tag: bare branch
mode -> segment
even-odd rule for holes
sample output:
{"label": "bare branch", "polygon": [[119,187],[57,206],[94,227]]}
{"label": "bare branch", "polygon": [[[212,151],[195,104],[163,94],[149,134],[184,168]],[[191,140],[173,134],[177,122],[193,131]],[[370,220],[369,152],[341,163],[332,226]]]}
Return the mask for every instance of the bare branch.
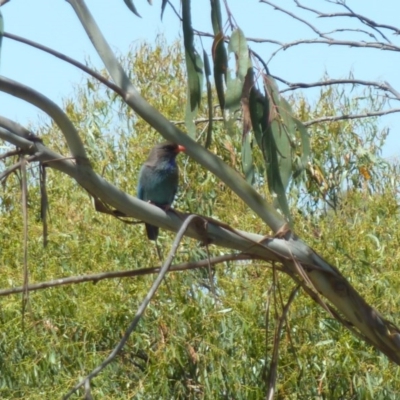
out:
{"label": "bare branch", "polygon": [[40,182],[41,204],[41,210],[40,214],[43,227],[43,246],[46,247],[48,242],[48,235],[47,214],[49,205],[48,200],[47,187],[46,189],[47,179],[46,167],[44,163],[40,163]]}
{"label": "bare branch", "polygon": [[[274,52],[273,52],[268,61],[267,64],[273,59],[277,53],[283,50],[286,50],[292,47],[304,44],[325,44],[330,46],[335,45],[342,46],[346,46],[356,48],[372,48],[387,51],[391,51],[400,52],[400,47],[393,44],[388,44],[381,42],[348,41],[342,40],[331,39],[327,40],[321,39],[301,39],[296,41],[286,43],[282,43],[280,48]],[[260,40],[259,43],[263,42],[272,42],[269,40]]]}
{"label": "bare branch", "polygon": [[266,397],[267,400],[273,400],[276,386],[277,377],[278,375],[277,371],[279,356],[278,358],[279,350],[279,344],[284,321],[286,320],[287,316],[290,306],[294,300],[297,293],[300,287],[299,283],[292,291],[287,302],[284,307],[282,311],[282,315],[280,316],[278,325],[275,330],[274,339],[274,347],[270,365],[270,370],[268,378],[268,389]]}
{"label": "bare branch", "polygon": [[307,21],[299,17],[293,13],[282,8],[271,2],[267,0],[260,0],[261,3],[263,3],[267,4],[271,6],[275,9],[280,11],[301,22],[306,25],[315,32],[318,36],[326,38],[326,34],[325,34],[320,31],[310,23]]}
{"label": "bare branch", "polygon": [[374,21],[369,18],[362,15],[354,12],[343,2],[333,2],[333,3],[344,7],[350,11],[349,13],[324,13],[314,9],[305,6],[301,4],[298,0],[294,0],[294,1],[298,7],[307,10],[316,14],[321,18],[342,17],[348,17],[357,18],[361,22],[366,25],[378,31],[382,36],[386,40],[388,40],[380,31],[375,28],[382,28],[387,29],[392,31],[396,34],[400,34],[400,29],[396,27],[390,25],[378,23]]}
{"label": "bare branch", "polygon": [[298,0],[293,0],[298,7],[302,9],[304,9],[311,12],[316,14],[319,15],[320,13],[319,11],[305,6],[301,4]]}
{"label": "bare branch", "polygon": [[398,113],[400,112],[400,108],[395,108],[397,109],[392,109],[375,112],[367,112],[363,114],[349,114],[337,116],[329,116],[323,117],[313,120],[307,121],[303,123],[306,126],[310,126],[318,123],[325,122],[331,122],[343,120],[359,119],[361,118],[374,117],[386,115],[393,113]]}
{"label": "bare branch", "polygon": [[[396,35],[400,34],[400,29],[396,28],[396,27],[384,24],[380,24],[360,14],[359,14],[352,11],[349,13],[338,13],[322,14],[318,16],[322,18],[343,17],[354,17],[361,21],[364,24],[370,27],[375,30],[389,43],[391,43],[391,41],[377,28],[384,28],[390,30],[392,30]],[[350,10],[347,6],[343,4],[343,6],[349,9]]]}
{"label": "bare branch", "polygon": [[85,72],[90,75],[121,96],[123,96],[123,91],[116,85],[97,72],[89,68],[85,65],[57,51],[50,48],[37,43],[30,40],[10,33],[4,32],[4,37],[23,43],[43,51],[48,53],[62,60],[71,64]]}
{"label": "bare branch", "polygon": [[0,160],[6,159],[6,158],[21,154],[22,154],[21,150],[19,149],[14,149],[16,150],[11,150],[7,152],[0,155]]}
{"label": "bare branch", "polygon": [[[21,168],[22,164],[22,160],[20,158],[20,160],[5,170],[0,174],[0,182],[4,183],[2,184],[4,185],[9,175],[14,172]],[[34,155],[27,159],[28,161],[32,161],[36,160],[36,156]],[[23,154],[23,152],[20,153]],[[5,180],[4,181],[4,182],[1,181]]]}
{"label": "bare branch", "polygon": [[365,30],[359,29],[343,28],[339,28],[332,31],[324,33],[328,35],[335,33],[349,32],[353,32],[362,33],[377,41],[379,41],[378,40],[374,34]]}
{"label": "bare branch", "polygon": [[[132,270],[114,271],[87,275],[56,279],[51,281],[37,283],[28,285],[27,290],[29,291],[36,291],[61,286],[89,282],[93,282],[93,284],[105,279],[109,279],[129,277],[134,277],[160,273],[160,267],[153,267],[151,268],[144,268]],[[189,270],[203,268],[209,265],[214,265],[228,261],[238,261],[256,259],[253,255],[242,253],[238,254],[229,254],[195,262],[189,262],[171,266],[168,272],[173,272]],[[22,293],[25,287],[21,286],[12,288],[0,290],[0,297],[15,294]]]}
{"label": "bare branch", "polygon": [[326,86],[342,84],[360,85],[379,88],[378,89],[392,93],[396,98],[400,100],[400,93],[397,91],[390,85],[386,82],[369,81],[357,79],[328,79],[328,80],[309,83],[305,83],[299,82],[293,83],[276,76],[270,75],[275,79],[289,86],[289,88],[284,89],[279,92],[282,93],[289,91],[295,90],[299,88],[308,88]]}
{"label": "bare branch", "polygon": [[23,291],[22,304],[23,324],[26,307],[28,303],[29,299],[29,293],[27,289],[29,283],[28,262],[28,197],[27,178],[26,169],[27,161],[24,156],[21,155],[20,158],[21,180],[21,202],[23,218]]}
{"label": "bare branch", "polygon": [[[193,121],[196,124],[208,123],[210,122],[209,118],[199,118]],[[178,121],[171,121],[173,124],[178,125],[185,125],[186,122],[184,120],[180,120]],[[211,119],[213,120],[211,121],[218,122],[223,122],[225,118],[221,117],[215,117]],[[237,119],[240,120],[240,118]]]}

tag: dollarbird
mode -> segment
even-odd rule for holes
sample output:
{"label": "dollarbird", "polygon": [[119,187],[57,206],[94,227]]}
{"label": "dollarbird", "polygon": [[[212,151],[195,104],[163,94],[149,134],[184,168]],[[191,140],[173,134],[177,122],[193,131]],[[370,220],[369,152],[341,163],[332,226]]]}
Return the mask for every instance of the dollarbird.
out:
{"label": "dollarbird", "polygon": [[[181,152],[186,150],[183,146],[168,142],[164,142],[153,147],[147,159],[141,168],[139,175],[139,180],[137,190],[138,198],[151,203],[166,211],[170,208],[176,194],[178,186],[179,172],[176,162],[176,156]],[[159,227],[151,225],[146,223],[145,225],[148,239],[154,241],[158,238]]]}

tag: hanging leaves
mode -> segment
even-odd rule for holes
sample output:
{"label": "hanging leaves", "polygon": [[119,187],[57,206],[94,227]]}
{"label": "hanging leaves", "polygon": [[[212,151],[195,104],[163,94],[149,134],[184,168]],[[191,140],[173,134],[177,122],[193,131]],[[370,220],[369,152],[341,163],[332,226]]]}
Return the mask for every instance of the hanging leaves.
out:
{"label": "hanging leaves", "polygon": [[[189,135],[194,139],[196,135],[196,127],[194,122],[197,116],[200,103],[200,99],[194,104],[194,108],[192,110],[191,94],[192,94],[191,90],[190,83],[189,84],[187,98],[188,99],[186,107],[185,120],[186,125]],[[195,62],[199,70],[195,73],[198,79],[198,83],[200,89],[203,84],[203,72],[202,74],[203,66],[203,62],[200,56],[196,52],[195,58]],[[201,90],[199,93],[199,97],[201,97]]]}
{"label": "hanging leaves", "polygon": [[219,102],[222,112],[225,108],[224,82],[226,82],[227,72],[227,54],[224,43],[224,37],[222,33],[218,33],[215,37],[213,43],[212,49],[212,53],[214,64],[214,77],[215,85]]}
{"label": "hanging leaves", "polygon": [[290,216],[289,209],[285,192],[290,180],[292,167],[292,141],[295,137],[295,131],[296,125],[290,113],[290,106],[285,99],[281,98],[274,80],[268,76],[263,76],[265,96],[255,88],[254,83],[253,72],[247,76],[252,80],[247,83],[249,92],[249,112],[254,134],[258,145],[262,152],[265,161],[267,176],[268,187],[270,192],[274,197],[276,206],[278,206],[290,222]]}
{"label": "hanging leaves", "polygon": [[236,62],[234,74],[228,74],[227,77],[226,103],[225,104],[226,108],[230,111],[231,115],[239,109],[241,100],[244,83],[248,68],[249,68],[249,52],[246,39],[243,33],[239,28],[232,33],[228,47],[229,54],[234,53]]}
{"label": "hanging leaves", "polygon": [[182,7],[183,29],[185,53],[188,77],[190,96],[190,105],[192,112],[195,107],[200,105],[201,99],[201,79],[203,74],[202,70],[201,59],[196,51],[194,47],[194,36],[191,21],[191,17],[190,0],[182,0]]}
{"label": "hanging leaves", "polygon": [[250,96],[252,89],[254,86],[254,74],[253,69],[251,65],[251,61],[249,58],[249,66],[244,82],[241,99],[242,113],[242,165],[245,176],[247,181],[252,184],[254,183],[254,174],[255,170],[253,160],[252,147],[251,126],[252,128],[250,105]]}
{"label": "hanging leaves", "polygon": [[214,34],[215,35],[212,47],[212,55],[214,63],[214,76],[215,86],[222,113],[225,108],[224,82],[226,82],[227,66],[228,62],[227,58],[227,54],[224,42],[224,37],[222,27],[221,9],[219,0],[211,0],[211,15]]}
{"label": "hanging leaves", "polygon": [[209,121],[208,122],[207,133],[205,143],[205,147],[208,148],[210,147],[212,140],[213,118],[213,110],[214,110],[212,102],[212,88],[210,80],[211,70],[207,53],[203,50],[204,69],[206,78],[207,94],[208,116]]}
{"label": "hanging leaves", "polygon": [[289,221],[291,221],[286,195],[286,191],[292,177],[294,152],[298,146],[297,131],[300,133],[300,141],[302,148],[301,162],[297,169],[304,169],[310,152],[310,147],[308,134],[304,126],[297,119],[293,117],[293,112],[289,103],[280,94],[275,81],[270,75],[264,75],[263,79],[265,94],[265,106],[264,124],[264,129],[258,130],[259,138],[258,143],[263,153],[266,164],[268,184],[270,192],[275,196],[277,206],[280,208]]}
{"label": "hanging leaves", "polygon": [[237,113],[240,112],[243,89],[245,82],[245,78],[250,61],[247,43],[243,33],[240,29],[236,29],[231,36],[228,47],[228,54],[234,54],[235,63],[234,70],[230,69],[227,75],[225,101],[225,107],[228,112],[225,116],[226,128],[231,136],[236,135],[236,125]]}

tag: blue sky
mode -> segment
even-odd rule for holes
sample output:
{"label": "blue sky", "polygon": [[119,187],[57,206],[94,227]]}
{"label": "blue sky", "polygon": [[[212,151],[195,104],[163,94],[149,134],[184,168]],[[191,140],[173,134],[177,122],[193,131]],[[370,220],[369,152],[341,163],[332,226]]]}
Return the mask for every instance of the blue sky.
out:
{"label": "blue sky", "polygon": [[[269,65],[272,73],[291,81],[312,82],[318,80],[326,70],[332,78],[346,78],[351,70],[358,79],[388,81],[400,92],[399,64],[395,63],[396,55],[390,52],[321,45],[306,45],[296,47],[279,53]],[[102,67],[101,63],[70,5],[64,0],[36,0],[32,1],[12,0],[2,8],[5,31],[31,39],[61,52],[80,61],[90,58],[92,64]],[[154,5],[150,6],[146,0],[134,1],[143,18],[137,18],[128,10],[123,0],[87,0],[86,3],[110,44],[119,53],[124,54],[136,43],[145,40],[151,41],[162,32],[170,42],[180,36],[180,23],[170,8],[166,9],[163,21],[160,21],[160,0],[153,0]],[[63,62],[39,51],[5,38],[3,42],[0,74],[34,88],[61,105],[61,99],[73,94],[73,86],[82,81],[82,72]],[[248,37],[267,37],[285,42],[315,36],[306,26],[256,0],[230,0],[229,4],[236,21]],[[367,1],[363,0],[348,0],[347,4],[357,11],[379,22],[399,26],[400,0]],[[23,124],[39,120],[41,112],[34,107],[0,92],[0,113]],[[400,115],[395,114],[381,119],[380,126],[388,126],[391,130],[388,142],[384,150],[384,157],[400,156],[400,142],[397,138],[400,125]],[[193,26],[202,31],[211,32],[209,21],[209,0],[192,0]],[[319,20],[297,9],[292,0],[275,0],[277,4],[302,16],[326,32],[337,27],[337,22],[327,19]],[[319,8],[323,6],[326,11],[339,11],[341,10],[320,0],[302,0],[309,7]],[[251,44],[252,48],[267,59],[276,46]],[[355,27],[354,21],[342,19],[340,25]],[[356,34],[343,33],[341,39],[360,38]],[[400,43],[399,39],[389,34],[389,38],[395,42]]]}

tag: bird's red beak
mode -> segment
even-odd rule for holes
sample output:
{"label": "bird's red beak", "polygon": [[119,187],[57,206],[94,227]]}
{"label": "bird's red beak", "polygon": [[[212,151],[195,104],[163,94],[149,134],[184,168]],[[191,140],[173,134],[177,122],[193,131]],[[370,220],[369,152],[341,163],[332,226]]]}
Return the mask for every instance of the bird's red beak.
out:
{"label": "bird's red beak", "polygon": [[185,152],[186,148],[184,146],[180,145],[179,144],[177,150],[178,154],[180,152]]}

